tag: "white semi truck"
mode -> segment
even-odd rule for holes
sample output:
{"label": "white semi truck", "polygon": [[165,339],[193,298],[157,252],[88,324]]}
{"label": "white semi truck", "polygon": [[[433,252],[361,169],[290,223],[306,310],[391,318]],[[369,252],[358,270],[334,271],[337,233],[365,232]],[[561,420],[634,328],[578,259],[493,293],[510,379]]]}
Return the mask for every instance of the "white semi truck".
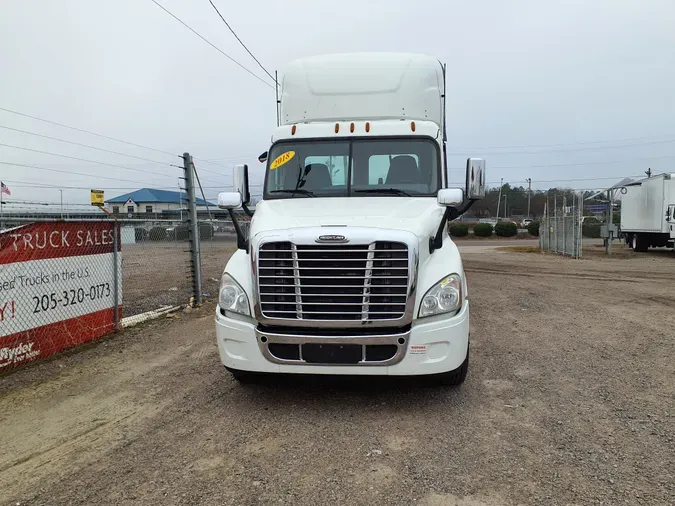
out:
{"label": "white semi truck", "polygon": [[292,62],[281,80],[280,123],[272,135],[270,149],[259,158],[266,163],[263,199],[258,203],[247,235],[242,234],[233,210],[249,202],[247,165],[235,167],[235,191],[219,194],[219,207],[228,209],[238,232],[238,250],[227,263],[222,277],[216,319],[217,342],[222,363],[241,382],[255,373],[291,373],[295,374],[436,376],[445,384],[456,385],[465,381],[469,360],[469,292],[458,249],[447,234],[446,225],[484,196],[485,166],[483,159],[468,158],[465,189],[447,189],[444,66],[434,58],[418,54],[361,53],[315,57]]}
{"label": "white semi truck", "polygon": [[647,251],[649,247],[673,247],[675,235],[675,174],[665,173],[631,183],[623,187],[621,199],[620,232],[625,238],[628,245],[632,246],[633,250],[642,252]]}

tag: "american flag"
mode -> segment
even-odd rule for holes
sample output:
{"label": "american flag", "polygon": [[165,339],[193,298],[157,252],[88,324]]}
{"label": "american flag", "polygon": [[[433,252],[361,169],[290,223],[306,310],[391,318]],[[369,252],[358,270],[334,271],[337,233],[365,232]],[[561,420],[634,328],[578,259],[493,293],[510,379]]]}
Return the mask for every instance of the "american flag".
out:
{"label": "american flag", "polygon": [[4,194],[9,195],[11,196],[11,192],[4,182],[0,182],[0,194]]}

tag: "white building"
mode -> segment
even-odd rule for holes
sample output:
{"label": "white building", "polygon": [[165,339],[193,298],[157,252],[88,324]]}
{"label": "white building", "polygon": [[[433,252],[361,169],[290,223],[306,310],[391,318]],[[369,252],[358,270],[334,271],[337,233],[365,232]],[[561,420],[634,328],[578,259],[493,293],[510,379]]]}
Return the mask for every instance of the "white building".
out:
{"label": "white building", "polygon": [[[186,194],[183,192],[144,188],[105,201],[105,206],[107,210],[115,214],[160,213],[167,211],[187,210],[186,198]],[[217,205],[213,203],[204,201],[203,199],[197,198],[197,211],[207,211],[207,205],[212,211],[217,209]]]}

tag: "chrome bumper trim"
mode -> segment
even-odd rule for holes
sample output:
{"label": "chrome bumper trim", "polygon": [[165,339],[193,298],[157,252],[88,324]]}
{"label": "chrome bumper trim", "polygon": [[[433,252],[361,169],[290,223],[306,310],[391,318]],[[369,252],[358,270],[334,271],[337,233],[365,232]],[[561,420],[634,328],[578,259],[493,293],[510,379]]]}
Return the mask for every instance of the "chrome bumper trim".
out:
{"label": "chrome bumper trim", "polygon": [[[334,366],[389,366],[400,362],[404,357],[407,350],[410,334],[410,330],[404,333],[360,336],[338,336],[283,334],[261,331],[255,328],[256,340],[263,356],[272,363],[294,365],[304,365],[319,366],[323,365]],[[351,363],[347,364],[307,362],[302,359],[302,344],[357,344],[362,346],[362,360],[355,364]],[[366,361],[366,345],[396,345],[397,351],[391,358],[381,361]],[[275,357],[269,350],[269,344],[294,344],[300,347],[299,355],[301,360],[292,360]]]}

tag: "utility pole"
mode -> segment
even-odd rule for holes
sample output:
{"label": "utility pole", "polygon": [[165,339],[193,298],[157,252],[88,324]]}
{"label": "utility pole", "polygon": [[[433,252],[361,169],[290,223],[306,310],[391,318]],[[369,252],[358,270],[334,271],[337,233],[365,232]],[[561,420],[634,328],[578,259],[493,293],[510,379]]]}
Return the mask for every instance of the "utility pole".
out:
{"label": "utility pole", "polygon": [[614,190],[607,190],[608,204],[608,214],[606,222],[607,224],[608,236],[605,240],[605,247],[607,255],[611,255],[611,250],[613,235],[612,237],[613,213],[613,206]]}
{"label": "utility pole", "polygon": [[194,304],[201,304],[202,300],[202,284],[201,265],[200,246],[199,227],[197,219],[197,208],[195,196],[194,173],[194,166],[191,155],[186,152],[183,154],[186,188],[186,198],[188,209],[188,233],[191,259]]}
{"label": "utility pole", "polygon": [[63,190],[61,189],[59,189],[60,193],[60,209],[61,219],[63,219],[64,218],[63,213]]}
{"label": "utility pole", "polygon": [[531,190],[531,178],[527,178],[528,186],[528,193],[527,212],[527,218],[531,218],[530,214],[530,210]]}
{"label": "utility pole", "polygon": [[496,218],[498,222],[499,219],[499,209],[501,205],[501,196],[503,184],[503,178],[500,178],[500,186],[498,199],[497,208],[497,213]]}

